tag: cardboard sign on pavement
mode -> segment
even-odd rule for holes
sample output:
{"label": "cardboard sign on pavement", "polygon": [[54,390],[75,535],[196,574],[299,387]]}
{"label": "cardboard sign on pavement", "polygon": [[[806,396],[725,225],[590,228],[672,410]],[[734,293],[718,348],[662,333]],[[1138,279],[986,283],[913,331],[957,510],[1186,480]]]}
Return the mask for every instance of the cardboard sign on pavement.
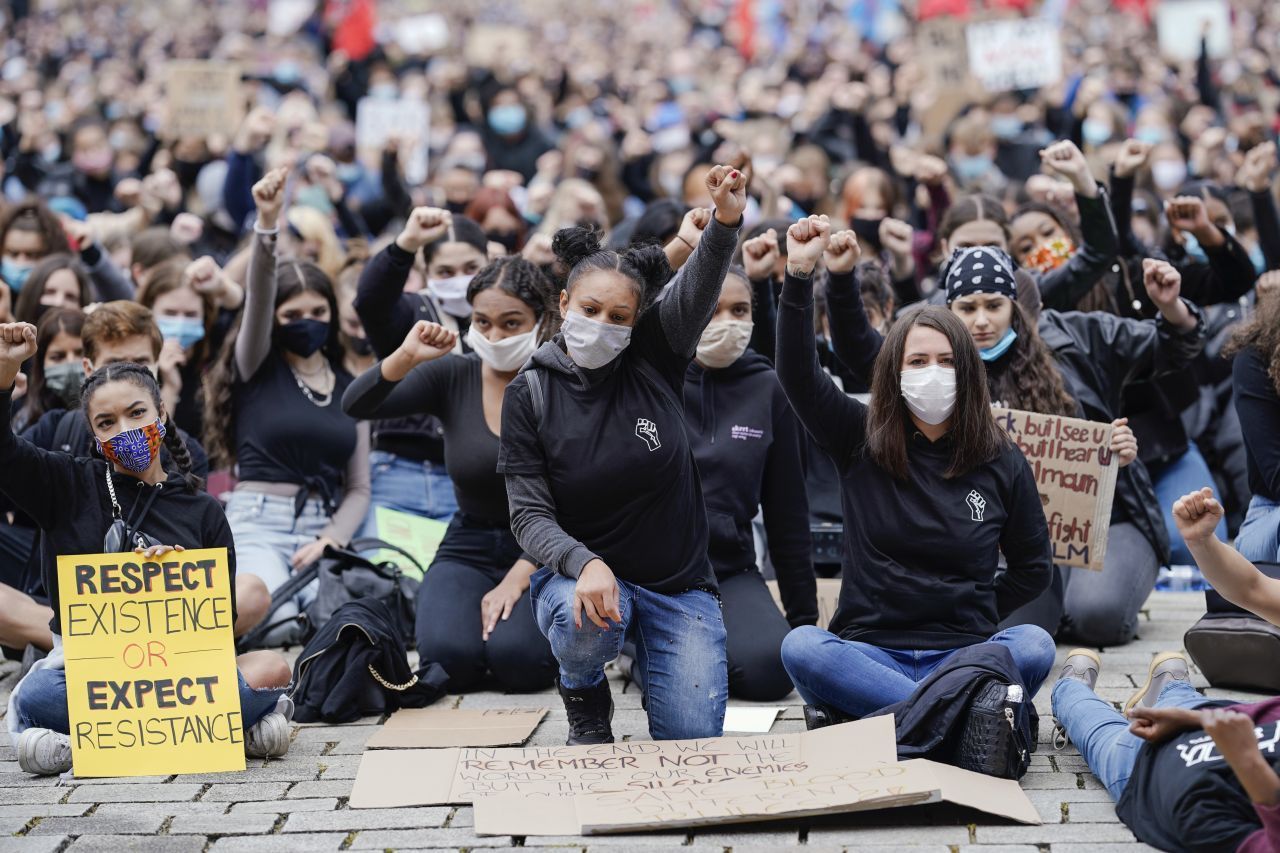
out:
{"label": "cardboard sign on pavement", "polygon": [[592,746],[497,749],[488,748],[369,750],[363,755],[349,802],[351,808],[368,808],[471,803],[496,794],[517,793],[535,803],[582,793],[687,786],[740,778],[780,778],[821,767],[837,767],[851,755],[867,765],[896,761],[893,722],[890,717],[880,717],[807,732],[778,735],[746,735],[682,741],[630,742]]}
{"label": "cardboard sign on pavement", "polygon": [[471,746],[505,746],[522,744],[527,740],[547,713],[547,709],[487,710],[407,708],[396,711],[366,743],[366,748],[437,748]]}
{"label": "cardboard sign on pavement", "polygon": [[766,707],[732,706],[726,709],[723,729],[724,733],[766,733],[770,731],[777,717],[784,709],[780,707]]}

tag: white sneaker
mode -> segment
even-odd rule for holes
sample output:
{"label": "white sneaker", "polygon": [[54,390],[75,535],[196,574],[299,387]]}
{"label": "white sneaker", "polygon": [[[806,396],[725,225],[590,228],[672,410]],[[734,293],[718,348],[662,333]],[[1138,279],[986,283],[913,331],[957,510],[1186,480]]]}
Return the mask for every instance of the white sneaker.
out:
{"label": "white sneaker", "polygon": [[17,746],[17,757],[20,769],[27,773],[43,776],[57,775],[69,771],[72,767],[71,749],[68,735],[41,728],[27,728],[19,736]]}
{"label": "white sneaker", "polygon": [[272,712],[262,718],[245,733],[245,755],[252,758],[280,757],[287,753],[290,743],[292,728],[284,713]]}

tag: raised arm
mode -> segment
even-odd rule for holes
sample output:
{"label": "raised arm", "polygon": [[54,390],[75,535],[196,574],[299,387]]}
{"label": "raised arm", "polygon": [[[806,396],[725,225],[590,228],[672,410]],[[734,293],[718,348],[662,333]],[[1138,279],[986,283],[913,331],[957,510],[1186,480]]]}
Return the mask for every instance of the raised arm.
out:
{"label": "raised arm", "polygon": [[257,209],[257,214],[246,281],[242,321],[235,343],[235,362],[238,375],[244,381],[255,375],[265,360],[271,348],[276,288],[276,250],[279,217],[283,206],[285,185],[288,175],[288,167],[281,167],[270,172],[254,185],[252,192]]}
{"label": "raised arm", "polygon": [[870,388],[873,365],[883,343],[880,333],[871,327],[863,307],[860,289],[855,270],[860,254],[855,232],[845,231],[834,235],[825,257],[828,273],[827,305],[830,335],[835,356],[848,371],[861,382]]}
{"label": "raised arm", "polygon": [[421,207],[413,210],[396,240],[371,260],[359,277],[354,306],[377,354],[384,358],[398,347],[414,324],[414,314],[404,293],[404,287],[416,255],[423,247],[444,235],[451,225],[451,213],[440,209]]}
{"label": "raised arm", "polygon": [[742,247],[743,263],[752,293],[754,324],[750,345],[752,349],[772,360],[776,349],[777,304],[774,281],[774,273],[778,261],[781,257],[777,233],[773,228],[745,242]]}
{"label": "raised arm", "polygon": [[690,258],[678,271],[659,306],[661,324],[668,344],[672,351],[684,358],[692,358],[698,342],[714,311],[736,245],[738,230],[746,204],[746,174],[727,166],[716,166],[708,174],[706,183],[715,204],[715,212]]}
{"label": "raised arm", "polygon": [[1245,161],[1237,175],[1237,183],[1249,192],[1259,244],[1265,257],[1267,270],[1280,269],[1280,217],[1272,190],[1277,164],[1276,146],[1274,142],[1265,142],[1254,147],[1246,154]]}
{"label": "raised arm", "polygon": [[1173,507],[1173,514],[1178,530],[1205,578],[1213,588],[1229,601],[1276,625],[1280,625],[1280,581],[1266,576],[1238,552],[1216,538],[1215,531],[1224,514],[1223,506],[1214,498],[1212,488],[1204,487],[1177,500]]}
{"label": "raised arm", "polygon": [[776,370],[786,396],[801,422],[821,448],[830,455],[840,469],[844,469],[856,448],[862,444],[865,435],[866,407],[839,391],[818,363],[813,312],[812,273],[830,240],[830,226],[825,217],[811,216],[792,225],[788,231],[788,257],[787,272],[779,305]]}
{"label": "raised arm", "polygon": [[1082,234],[1082,243],[1067,263],[1043,276],[1039,283],[1044,307],[1062,310],[1073,310],[1077,302],[1090,291],[1115,262],[1119,252],[1117,230],[1104,194],[1093,177],[1082,152],[1072,141],[1061,141],[1041,151],[1042,162],[1050,170],[1069,180],[1074,187]]}
{"label": "raised arm", "polygon": [[443,400],[444,375],[448,368],[446,362],[430,363],[448,354],[456,344],[457,334],[434,323],[419,321],[399,349],[355,379],[345,392],[342,403],[344,411],[351,416],[364,420],[402,417],[415,414],[436,414]]}

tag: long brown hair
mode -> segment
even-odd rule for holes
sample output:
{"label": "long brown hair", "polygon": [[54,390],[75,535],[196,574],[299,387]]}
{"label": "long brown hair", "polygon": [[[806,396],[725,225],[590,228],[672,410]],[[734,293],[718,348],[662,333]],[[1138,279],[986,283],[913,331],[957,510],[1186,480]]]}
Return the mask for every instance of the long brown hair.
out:
{"label": "long brown hair", "polygon": [[1245,348],[1252,348],[1258,351],[1267,367],[1267,372],[1273,383],[1277,393],[1280,394],[1280,294],[1272,294],[1269,299],[1259,301],[1256,313],[1250,322],[1240,327],[1233,335],[1224,350],[1224,356],[1233,356]]}
{"label": "long brown hair", "polygon": [[1008,441],[992,417],[984,368],[970,334],[964,324],[947,309],[940,306],[918,306],[908,310],[894,322],[876,359],[873,370],[867,444],[872,460],[900,481],[909,479],[907,436],[914,426],[902,395],[900,377],[907,336],[911,329],[918,326],[934,329],[947,337],[952,347],[957,392],[950,430],[952,458],[945,476],[949,478],[960,476],[996,457]]}
{"label": "long brown hair", "polygon": [[1075,417],[1079,414],[1076,402],[1067,390],[1060,370],[1049,349],[1039,335],[1035,324],[1029,320],[1021,304],[1013,300],[1012,307],[1011,328],[1018,334],[1008,355],[1008,363],[999,371],[987,370],[990,397],[1008,407],[1037,413]]}

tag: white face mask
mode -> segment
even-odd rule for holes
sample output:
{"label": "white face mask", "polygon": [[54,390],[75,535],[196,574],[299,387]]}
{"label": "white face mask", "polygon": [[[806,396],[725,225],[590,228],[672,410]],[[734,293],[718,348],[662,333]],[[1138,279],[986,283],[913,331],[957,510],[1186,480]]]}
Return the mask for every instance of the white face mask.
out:
{"label": "white face mask", "polygon": [[490,341],[472,325],[467,332],[466,341],[473,351],[494,370],[502,373],[515,371],[522,367],[537,348],[537,328],[525,333],[515,335],[496,341]]}
{"label": "white face mask", "polygon": [[956,398],[956,378],[954,369],[937,365],[932,365],[923,368],[909,369],[901,372],[901,391],[909,410],[923,422],[932,425],[941,424],[949,418],[954,410]]}
{"label": "white face mask", "polygon": [[444,279],[428,279],[428,291],[444,311],[455,317],[465,317],[470,315],[471,307],[466,298],[467,290],[473,276],[463,274]]}
{"label": "white face mask", "polygon": [[564,318],[561,330],[569,355],[578,366],[588,369],[600,368],[614,360],[630,343],[632,328],[593,320],[576,311],[568,311]]}
{"label": "white face mask", "polygon": [[708,368],[717,369],[725,368],[738,360],[744,353],[750,341],[754,326],[753,321],[735,320],[717,320],[710,323],[704,331],[697,346],[696,359]]}

